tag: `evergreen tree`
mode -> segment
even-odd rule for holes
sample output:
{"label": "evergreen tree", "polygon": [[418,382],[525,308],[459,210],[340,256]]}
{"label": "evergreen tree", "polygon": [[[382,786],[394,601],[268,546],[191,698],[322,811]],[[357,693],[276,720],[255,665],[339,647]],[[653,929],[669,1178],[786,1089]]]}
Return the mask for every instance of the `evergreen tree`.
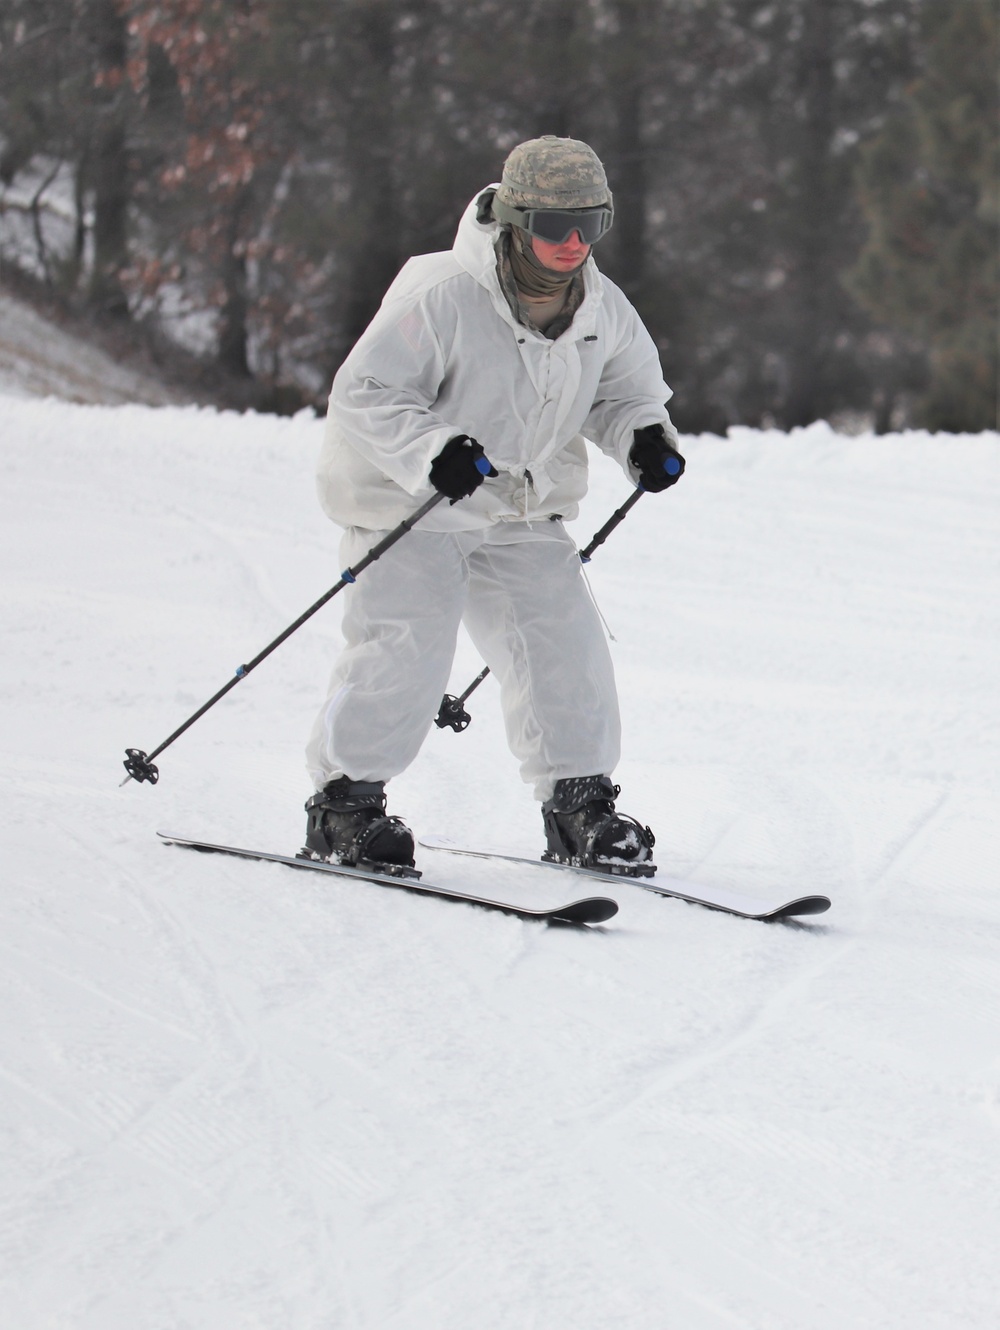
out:
{"label": "evergreen tree", "polygon": [[993,0],[934,0],[925,18],[926,65],[881,135],[866,150],[859,173],[859,190],[871,234],[849,281],[854,294],[881,323],[916,338],[928,357],[928,382],[918,408],[919,422],[934,430],[973,431],[998,427],[997,398],[998,244],[1000,240],[1000,177],[997,135],[997,17]]}

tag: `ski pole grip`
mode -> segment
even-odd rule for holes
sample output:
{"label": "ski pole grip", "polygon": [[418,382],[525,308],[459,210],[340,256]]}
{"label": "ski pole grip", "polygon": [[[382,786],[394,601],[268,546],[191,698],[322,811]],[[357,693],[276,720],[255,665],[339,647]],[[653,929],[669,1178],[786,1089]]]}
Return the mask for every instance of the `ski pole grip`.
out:
{"label": "ski pole grip", "polygon": [[679,459],[673,456],[669,456],[663,460],[663,468],[666,473],[670,475],[675,476],[679,474],[681,467]]}
{"label": "ski pole grip", "polygon": [[484,455],[475,460],[475,467],[483,476],[487,476],[493,469],[492,465],[486,456]]}

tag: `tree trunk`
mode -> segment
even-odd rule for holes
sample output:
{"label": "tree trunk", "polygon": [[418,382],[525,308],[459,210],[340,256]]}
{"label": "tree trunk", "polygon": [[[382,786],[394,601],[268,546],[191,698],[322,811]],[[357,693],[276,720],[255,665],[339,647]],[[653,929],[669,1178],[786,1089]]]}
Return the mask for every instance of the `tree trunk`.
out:
{"label": "tree trunk", "polygon": [[789,341],[789,382],[782,422],[788,428],[810,424],[827,409],[827,360],[830,350],[827,330],[831,323],[835,298],[832,287],[837,278],[829,229],[841,209],[832,187],[832,143],[835,126],[833,53],[835,0],[819,4],[807,3],[803,6],[803,28],[797,80],[802,119],[797,146],[798,195],[794,233],[796,238],[794,308]]}
{"label": "tree trunk", "polygon": [[246,206],[246,196],[242,193],[233,203],[222,270],[224,301],[220,314],[217,360],[221,368],[231,375],[244,378],[252,377],[249,363],[247,322],[249,310],[246,255],[241,243],[241,220]]}
{"label": "tree trunk", "polygon": [[128,315],[128,304],[121,278],[127,259],[127,217],[130,192],[129,167],[126,138],[125,92],[126,30],[114,0],[91,0],[85,11],[87,28],[95,53],[95,65],[99,85],[96,89],[97,109],[91,156],[90,178],[95,198],[94,247],[95,258],[89,298],[92,305],[105,313],[120,317]]}
{"label": "tree trunk", "polygon": [[395,121],[392,73],[396,54],[392,4],[363,2],[356,6],[355,38],[359,59],[353,110],[360,132],[351,136],[352,164],[353,229],[358,238],[348,285],[345,325],[345,354],[368,325],[401,263],[400,244],[403,228],[395,178]]}
{"label": "tree trunk", "polygon": [[576,102],[580,80],[580,72],[573,57],[573,41],[579,7],[578,0],[547,0],[539,6],[531,31],[531,63],[536,66],[537,92],[537,114],[533,117],[537,134],[552,134],[562,137],[574,137]]}
{"label": "tree trunk", "polygon": [[619,26],[611,72],[612,82],[610,92],[616,113],[616,133],[614,157],[610,164],[615,198],[615,276],[633,304],[640,299],[646,276],[648,176],[643,140],[642,115],[644,92],[645,39],[650,15],[650,0],[619,0],[615,7]]}

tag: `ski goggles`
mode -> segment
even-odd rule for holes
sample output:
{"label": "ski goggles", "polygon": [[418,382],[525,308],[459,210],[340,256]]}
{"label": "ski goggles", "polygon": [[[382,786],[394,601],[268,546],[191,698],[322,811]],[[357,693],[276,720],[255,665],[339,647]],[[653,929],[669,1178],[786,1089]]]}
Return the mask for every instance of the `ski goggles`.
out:
{"label": "ski goggles", "polygon": [[577,210],[537,209],[523,209],[503,204],[494,198],[492,205],[493,218],[502,224],[512,224],[547,243],[562,244],[575,232],[579,232],[582,242],[592,246],[610,229],[613,219],[613,208],[609,205]]}

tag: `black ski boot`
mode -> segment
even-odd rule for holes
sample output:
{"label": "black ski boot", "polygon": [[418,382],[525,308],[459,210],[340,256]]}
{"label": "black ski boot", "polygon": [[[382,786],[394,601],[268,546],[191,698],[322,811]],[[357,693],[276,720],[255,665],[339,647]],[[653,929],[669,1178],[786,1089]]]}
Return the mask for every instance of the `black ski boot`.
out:
{"label": "black ski boot", "polygon": [[383,782],[356,782],[345,776],[330,783],[306,802],[307,820],[306,844],[299,856],[345,865],[374,868],[395,876],[420,877],[414,868],[414,839],[408,827],[397,817],[386,815],[386,802]]}
{"label": "black ski boot", "polygon": [[625,876],[652,876],[656,870],[651,853],[655,840],[650,828],[641,826],[637,821],[616,811],[614,801],[621,790],[606,775],[562,779],[556,782],[552,798],[541,805],[548,844],[543,859]]}

